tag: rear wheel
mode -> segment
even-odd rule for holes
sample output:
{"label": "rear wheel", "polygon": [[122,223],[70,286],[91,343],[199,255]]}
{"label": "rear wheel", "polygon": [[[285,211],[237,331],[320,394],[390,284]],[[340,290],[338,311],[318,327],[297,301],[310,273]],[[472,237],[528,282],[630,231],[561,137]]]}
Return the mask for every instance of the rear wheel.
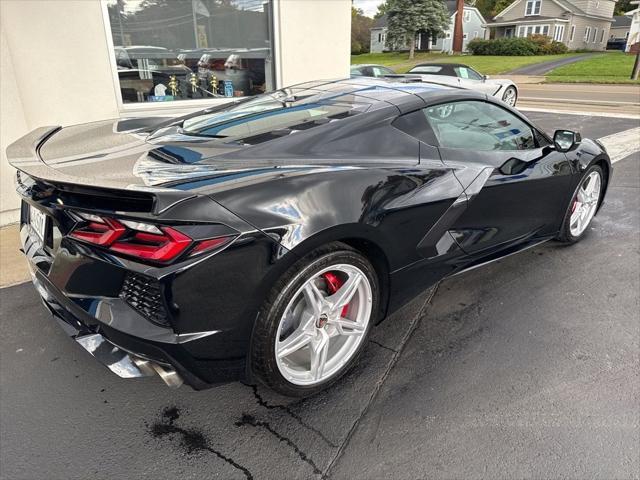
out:
{"label": "rear wheel", "polygon": [[357,252],[342,244],[336,243],[314,251],[287,271],[273,289],[257,320],[252,340],[252,370],[263,383],[282,394],[293,396],[306,396],[314,394],[332,384],[354,365],[364,347],[372,322],[373,313],[378,311],[379,291],[377,276],[370,262]]}
{"label": "rear wheel", "polygon": [[602,170],[599,166],[595,165],[588,169],[580,182],[578,187],[572,199],[563,223],[558,240],[567,243],[571,243],[579,241],[586,233],[597,210],[602,192],[603,184],[603,174]]}

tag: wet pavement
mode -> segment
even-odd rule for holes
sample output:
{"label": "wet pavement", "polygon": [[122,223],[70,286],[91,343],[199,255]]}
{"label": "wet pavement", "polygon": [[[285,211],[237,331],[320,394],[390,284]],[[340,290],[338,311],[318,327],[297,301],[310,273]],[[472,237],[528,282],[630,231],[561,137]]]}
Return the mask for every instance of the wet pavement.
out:
{"label": "wet pavement", "polygon": [[[570,248],[552,242],[452,278],[427,292],[377,327],[360,363],[346,377],[324,393],[307,400],[290,400],[265,390],[236,383],[201,392],[168,389],[155,377],[127,381],[116,378],[67,337],[46,313],[30,283],[0,290],[0,477],[10,479],[159,478],[283,479],[294,478],[376,479],[381,478],[638,478],[640,467],[640,153],[618,162],[607,200],[584,241]],[[548,131],[571,124],[586,136],[600,137],[638,126],[637,121],[534,113],[529,115]]]}

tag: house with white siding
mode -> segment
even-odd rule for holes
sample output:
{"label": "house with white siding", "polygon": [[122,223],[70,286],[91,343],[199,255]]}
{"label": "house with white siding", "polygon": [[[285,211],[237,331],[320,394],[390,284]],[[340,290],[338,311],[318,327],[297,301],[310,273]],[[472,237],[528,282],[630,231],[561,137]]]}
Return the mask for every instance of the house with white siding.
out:
{"label": "house with white siding", "polygon": [[[416,37],[416,51],[439,51],[447,53],[452,52],[452,40],[455,20],[457,13],[455,0],[447,0],[445,3],[450,14],[450,23],[443,36],[436,39],[431,38],[424,32],[418,33]],[[465,4],[463,16],[463,51],[467,50],[467,45],[469,41],[475,38],[485,38],[485,20],[477,8]],[[382,17],[378,18],[371,29],[371,40],[370,53],[379,53],[390,50],[408,50],[408,45],[396,45],[391,47],[386,45],[387,29],[387,16],[383,15]]]}
{"label": "house with white siding", "polygon": [[[626,12],[625,15],[631,18],[631,23],[629,29],[629,35],[627,39],[626,47],[625,51],[631,53],[637,54],[640,50],[640,8],[637,7],[633,10]],[[638,5],[638,1],[630,3]]]}
{"label": "house with white siding", "polygon": [[588,50],[605,50],[610,28],[613,21],[613,15],[615,0],[515,0],[512,4],[499,13],[486,25],[490,30],[492,38],[509,37],[526,37],[532,34],[543,34],[563,43],[571,50],[581,49]]}

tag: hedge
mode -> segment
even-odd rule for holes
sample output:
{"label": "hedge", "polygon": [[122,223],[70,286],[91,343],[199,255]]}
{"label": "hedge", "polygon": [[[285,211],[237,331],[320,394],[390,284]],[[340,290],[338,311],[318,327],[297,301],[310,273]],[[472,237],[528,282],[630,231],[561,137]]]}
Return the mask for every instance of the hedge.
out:
{"label": "hedge", "polygon": [[562,42],[553,41],[549,36],[536,34],[526,38],[520,37],[504,38],[506,37],[491,40],[475,39],[470,41],[467,47],[472,54],[477,55],[529,56],[534,55],[560,54],[567,52],[567,48]]}

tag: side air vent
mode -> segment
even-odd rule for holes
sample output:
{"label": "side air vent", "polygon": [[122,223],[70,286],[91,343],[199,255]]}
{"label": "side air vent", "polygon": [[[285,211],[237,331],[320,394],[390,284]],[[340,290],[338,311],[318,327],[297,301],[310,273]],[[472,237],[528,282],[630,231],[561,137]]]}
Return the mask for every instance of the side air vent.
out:
{"label": "side air vent", "polygon": [[167,327],[171,327],[163,299],[162,287],[156,280],[146,276],[129,272],[126,276],[119,296],[130,306],[151,322],[160,326]]}

